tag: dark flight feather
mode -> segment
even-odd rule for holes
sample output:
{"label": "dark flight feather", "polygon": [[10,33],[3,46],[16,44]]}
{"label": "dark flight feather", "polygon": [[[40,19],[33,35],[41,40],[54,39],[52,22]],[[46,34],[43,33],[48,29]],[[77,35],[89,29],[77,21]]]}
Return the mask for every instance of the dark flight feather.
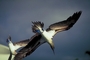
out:
{"label": "dark flight feather", "polygon": [[79,18],[82,12],[83,11],[80,11],[73,14],[73,15],[66,19],[66,20],[55,23],[50,25],[49,28],[46,29],[46,31],[55,30],[57,32],[55,33],[62,31],[69,30],[76,22]]}
{"label": "dark flight feather", "polygon": [[35,35],[31,37],[30,42],[23,48],[17,53],[19,54],[16,54],[15,58],[14,56],[14,60],[21,60],[25,57],[29,55],[37,49],[40,45],[44,43],[45,42],[41,43],[40,44],[41,35],[36,33]]}

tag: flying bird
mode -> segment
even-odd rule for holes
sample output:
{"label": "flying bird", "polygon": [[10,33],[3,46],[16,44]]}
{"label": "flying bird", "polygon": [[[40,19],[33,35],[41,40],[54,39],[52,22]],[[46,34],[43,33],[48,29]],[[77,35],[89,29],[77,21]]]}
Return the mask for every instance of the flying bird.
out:
{"label": "flying bird", "polygon": [[76,22],[79,18],[82,12],[83,11],[81,11],[74,13],[74,14],[65,20],[63,21],[57,22],[53,24],[52,24],[45,30],[43,30],[44,25],[45,24],[39,21],[40,22],[31,22],[33,23],[32,27],[32,31],[36,34],[32,36],[28,44],[18,52],[19,53],[15,55],[14,60],[21,60],[26,57],[32,53],[41,45],[47,42],[49,44],[53,51],[54,53],[54,45],[52,39],[55,34],[59,32],[69,30]]}
{"label": "flying bird", "polygon": [[11,37],[10,35],[7,40],[7,42],[12,54],[15,55],[17,54],[16,50],[27,45],[29,41],[29,39],[24,40],[14,43],[12,42]]}
{"label": "flying bird", "polygon": [[63,21],[57,22],[53,24],[52,24],[45,30],[43,29],[44,25],[44,23],[39,21],[37,22],[32,22],[33,24],[33,32],[36,32],[41,34],[42,35],[42,39],[40,40],[43,40],[47,42],[50,46],[54,53],[54,44],[52,38],[53,40],[54,35],[56,35],[56,33],[68,30],[72,27],[74,27],[72,26],[76,23],[80,16],[82,12],[80,11],[75,13],[74,14],[65,20]]}
{"label": "flying bird", "polygon": [[[8,46],[5,46],[5,45],[0,45],[0,56],[4,57],[3,56],[6,56],[7,57],[7,59],[4,59],[4,60],[7,60],[8,59],[8,60],[10,60],[12,57],[14,57],[14,55],[16,55],[18,53],[15,51],[18,50],[19,48],[21,48],[21,47],[25,47],[28,43],[29,42],[29,39],[26,39],[18,42],[20,42],[12,43],[12,41],[11,41],[11,36],[8,37],[8,39],[6,41],[8,43]],[[0,60],[3,60],[3,58],[0,58]],[[10,56],[9,56],[10,53]],[[8,57],[10,57],[8,58]]]}

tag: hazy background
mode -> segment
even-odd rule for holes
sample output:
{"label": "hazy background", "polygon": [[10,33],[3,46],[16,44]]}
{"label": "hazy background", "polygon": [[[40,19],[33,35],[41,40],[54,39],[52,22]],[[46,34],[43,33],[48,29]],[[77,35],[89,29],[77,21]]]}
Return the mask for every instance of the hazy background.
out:
{"label": "hazy background", "polygon": [[90,50],[90,0],[12,0],[0,0],[0,44],[2,44],[7,45],[6,40],[9,35],[11,35],[13,42],[16,42],[25,39],[29,38],[34,34],[31,29],[31,25],[32,25],[31,21],[40,21],[44,22],[45,26],[44,29],[45,29],[51,24],[55,22],[61,21],[66,19],[74,13],[81,10],[82,11],[82,15],[81,16],[77,22],[71,29],[67,31],[61,32],[56,35],[55,36],[53,40],[55,45],[55,56],[53,53],[51,49],[47,43],[46,43],[41,46],[32,54],[24,59],[23,60],[55,60],[75,60],[77,57],[80,60],[89,60],[90,58],[87,54],[83,53],[87,50]]}

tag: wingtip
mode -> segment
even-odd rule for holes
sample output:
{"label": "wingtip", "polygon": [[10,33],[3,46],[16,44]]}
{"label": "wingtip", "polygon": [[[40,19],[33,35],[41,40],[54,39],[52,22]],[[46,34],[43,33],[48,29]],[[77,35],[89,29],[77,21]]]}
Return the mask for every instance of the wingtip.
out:
{"label": "wingtip", "polygon": [[80,11],[76,12],[77,14],[81,15],[82,13],[81,9]]}
{"label": "wingtip", "polygon": [[81,9],[79,12],[80,13],[82,13]]}

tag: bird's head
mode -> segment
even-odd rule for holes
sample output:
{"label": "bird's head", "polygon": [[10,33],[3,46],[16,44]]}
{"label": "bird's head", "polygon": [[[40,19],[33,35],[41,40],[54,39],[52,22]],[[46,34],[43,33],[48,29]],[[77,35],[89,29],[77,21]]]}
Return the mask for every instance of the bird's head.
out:
{"label": "bird's head", "polygon": [[11,36],[9,36],[6,41],[8,43],[12,42],[11,41]]}
{"label": "bird's head", "polygon": [[42,33],[44,31],[43,28],[44,24],[42,22],[38,21],[39,22],[31,22],[35,25],[32,25],[32,31],[35,33]]}

